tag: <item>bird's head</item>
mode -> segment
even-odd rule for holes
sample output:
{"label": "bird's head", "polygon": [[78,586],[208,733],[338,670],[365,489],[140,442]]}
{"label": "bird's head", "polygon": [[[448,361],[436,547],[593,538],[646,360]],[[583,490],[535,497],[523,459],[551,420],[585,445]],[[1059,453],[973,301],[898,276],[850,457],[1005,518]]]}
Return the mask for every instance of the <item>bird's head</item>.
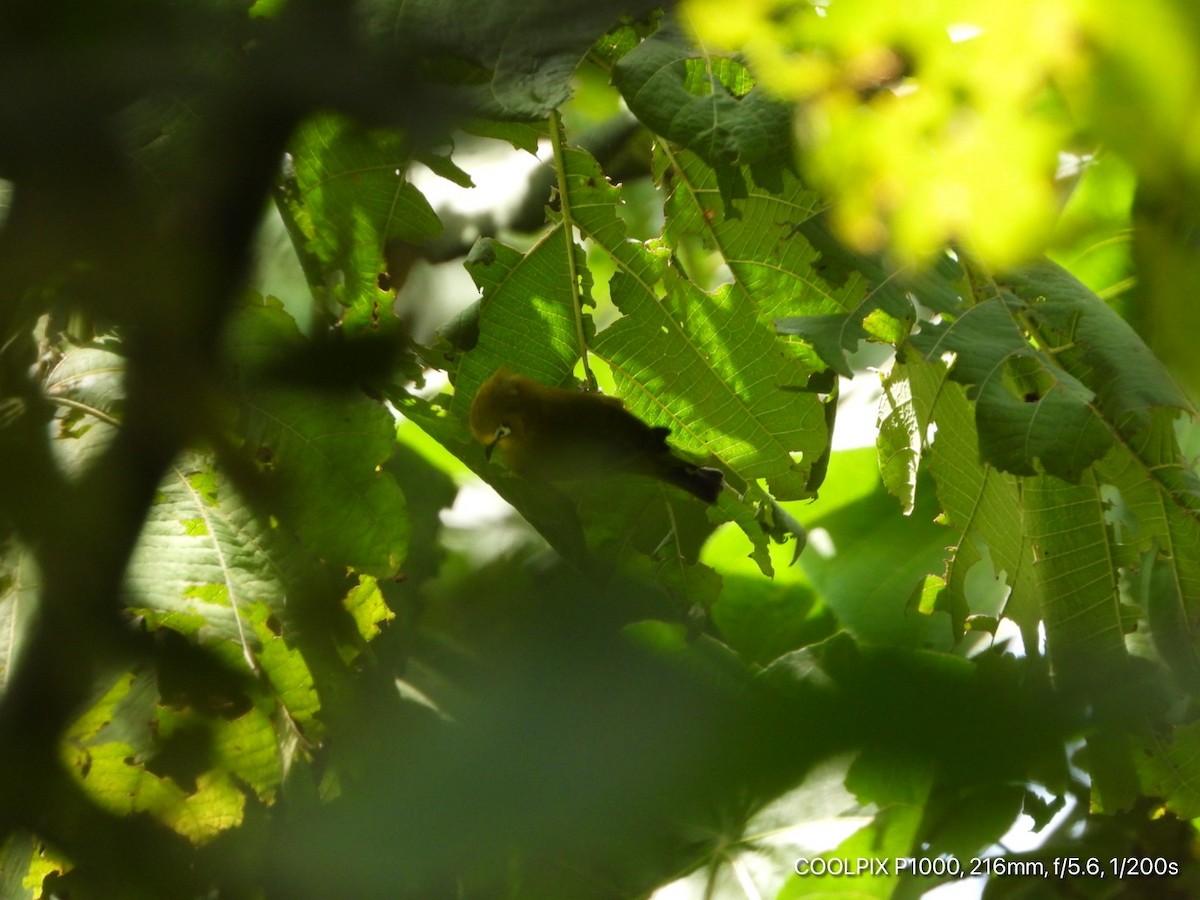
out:
{"label": "bird's head", "polygon": [[525,411],[529,401],[529,392],[525,384],[528,379],[500,368],[479,389],[473,401],[469,417],[471,430],[476,440],[484,446],[488,460],[497,448],[508,459],[514,447],[519,447],[526,434]]}

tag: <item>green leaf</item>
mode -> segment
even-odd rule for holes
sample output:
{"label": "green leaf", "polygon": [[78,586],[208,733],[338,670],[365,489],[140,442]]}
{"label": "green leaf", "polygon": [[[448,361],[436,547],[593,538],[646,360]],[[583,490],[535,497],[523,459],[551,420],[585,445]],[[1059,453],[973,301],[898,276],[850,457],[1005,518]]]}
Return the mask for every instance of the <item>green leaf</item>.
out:
{"label": "green leaf", "polygon": [[1200,647],[1197,643],[1197,631],[1189,614],[1195,604],[1194,595],[1188,603],[1181,592],[1180,572],[1194,575],[1196,556],[1192,553],[1177,557],[1161,551],[1155,546],[1142,557],[1139,602],[1146,613],[1149,629],[1159,655],[1171,670],[1180,686],[1194,696],[1200,693]]}
{"label": "green leaf", "polygon": [[656,133],[699,154],[709,165],[747,165],[764,159],[785,157],[791,145],[792,107],[755,86],[746,69],[732,60],[710,56],[685,41],[675,25],[667,24],[620,59],[613,69],[613,80],[635,116]]}
{"label": "green leaf", "polygon": [[[829,859],[846,860],[857,866],[862,860],[862,870],[849,877],[842,874],[815,874],[790,880],[778,895],[779,899],[849,894],[858,897],[891,898],[901,878],[894,864],[895,859],[910,856],[917,845],[926,804],[933,782],[932,774],[919,763],[898,763],[895,759],[884,760],[863,755],[851,765],[845,785],[856,794],[861,802],[876,803],[879,809],[871,823],[840,843],[836,849],[820,856]],[[871,859],[888,859],[890,864],[881,871],[873,869],[870,864]]]}
{"label": "green leaf", "polygon": [[476,186],[469,173],[464,170],[455,163],[449,151],[443,152],[430,151],[420,154],[419,159],[430,171],[439,176],[462,188],[475,188]]}
{"label": "green leaf", "polygon": [[61,357],[48,374],[45,386],[46,394],[58,405],[53,422],[53,441],[51,446],[57,460],[70,477],[76,478],[83,474],[94,459],[104,452],[116,435],[115,425],[121,413],[124,396],[124,359],[112,350],[100,347],[82,347],[71,349]]}
{"label": "green leaf", "polygon": [[777,584],[758,578],[725,576],[720,598],[711,609],[712,620],[723,640],[749,662],[766,665],[786,653],[829,637],[838,628],[836,619],[811,585],[796,582]]}
{"label": "green leaf", "polygon": [[1132,317],[1131,293],[1135,283],[1131,215],[1137,180],[1133,171],[1123,159],[1114,153],[1101,153],[1083,162],[1083,168],[1063,208],[1049,255],[1124,316]]}
{"label": "green leaf", "polygon": [[664,556],[683,561],[694,561],[714,525],[706,507],[681,500],[682,496],[658,482],[632,476],[616,476],[608,479],[583,482],[571,486],[571,496],[576,499],[588,533],[589,543],[610,559],[617,560],[639,555],[659,557]]}
{"label": "green leaf", "polygon": [[1052,665],[1065,689],[1094,691],[1098,683],[1120,669],[1126,658],[1116,572],[1105,521],[1103,501],[1095,477],[1089,474],[1076,486],[1048,475],[1023,480],[1021,490],[1025,527],[1037,561],[1037,575],[1044,591],[1043,611],[1046,628],[1046,643]]}
{"label": "green leaf", "polygon": [[[63,736],[64,743],[78,747],[104,742],[99,736],[111,739],[112,733],[108,730],[121,704],[133,693],[138,680],[136,674],[127,672],[105,683],[98,688],[90,706],[67,728]],[[137,728],[138,737],[129,739],[136,744],[145,733],[145,728]],[[136,748],[131,745],[131,749],[145,749],[145,745]]]}
{"label": "green leaf", "polygon": [[[159,738],[170,733],[172,715],[164,720],[154,712],[154,698],[144,690],[153,684],[151,676],[127,674],[118,677],[99,700],[66,730],[61,755],[73,775],[96,805],[120,816],[146,812],[198,845],[241,823],[246,799],[223,768],[210,769],[196,776],[196,790],[188,792],[171,777],[157,774],[148,765],[160,745]],[[247,748],[245,739],[236,739],[226,749],[240,772],[251,774],[255,771],[254,752],[247,760],[234,758]],[[268,718],[260,717],[257,730],[270,744],[272,761],[275,757],[273,729]],[[130,709],[129,698],[149,701]],[[132,742],[114,738],[123,733],[129,736]],[[165,723],[165,734],[158,729]]]}
{"label": "green leaf", "polygon": [[[233,724],[221,719],[215,726],[219,734],[229,730],[228,769],[268,799],[280,779],[277,740],[270,716],[281,702],[292,722],[315,738],[321,730],[313,717],[320,706],[305,660],[267,622],[274,616],[287,620],[287,596],[311,566],[285,529],[272,524],[240,494],[206,454],[186,453],[171,466],[148,513],[125,575],[125,603],[153,628],[181,633],[215,653],[228,666],[262,672],[275,693],[271,698],[256,694],[255,706]],[[116,430],[104,408],[120,409],[122,371],[119,358],[91,349],[69,352],[56,369],[55,394],[73,404],[63,408],[84,415],[74,427],[58,429],[59,454],[72,469],[85,467],[89,455],[86,435]],[[299,339],[290,320],[278,307],[265,306],[245,312],[231,339],[245,350],[241,361],[250,368],[275,359]],[[195,669],[200,658],[179,657],[191,679],[176,692],[184,702],[209,702],[219,711],[237,703],[245,685],[216,674],[220,666]],[[128,724],[151,719],[153,702],[143,688],[134,707],[131,700],[105,715],[107,739],[144,750],[150,747],[146,730]],[[366,403],[391,437],[391,419],[374,404]],[[270,742],[270,757],[249,752],[251,738],[261,748]],[[392,527],[404,528],[403,507]],[[335,419],[342,428],[349,419],[343,415]],[[329,465],[339,462],[335,456],[325,457]],[[173,676],[160,668],[161,680]],[[224,791],[215,781],[211,791]],[[332,487],[337,479],[325,476]]]}
{"label": "green leaf", "polygon": [[686,453],[713,460],[749,484],[765,477],[772,493],[781,500],[807,496],[808,467],[822,454],[827,439],[822,404],[815,396],[788,390],[804,387],[812,370],[797,362],[759,318],[751,295],[734,284],[707,295],[669,264],[669,248],[626,240],[624,223],[615,213],[619,190],[608,183],[592,158],[581,151],[567,152],[568,188],[578,228],[611,256],[618,267],[609,285],[611,297],[623,316],[598,335],[592,349],[612,367],[625,406],[645,421],[671,427],[673,443]]}
{"label": "green leaf", "polygon": [[[228,773],[250,787],[261,802],[272,803],[283,776],[278,736],[271,718],[261,707],[255,707],[243,715],[231,720],[219,719],[214,722],[212,750],[212,771]],[[276,669],[265,661],[264,666],[269,672]],[[299,705],[284,702],[291,710]]]}
{"label": "green leaf", "polygon": [[[457,372],[451,410],[465,421],[477,389],[502,365],[548,385],[565,385],[580,353],[562,225],[551,229],[524,255],[500,243],[488,240],[479,242],[466,261],[468,270],[483,292],[478,318],[479,338],[472,351],[465,356]],[[576,248],[579,272],[587,273],[583,254]],[[586,276],[582,289],[585,295],[589,287]],[[585,316],[585,331],[591,330]]]}
{"label": "green leaf", "polygon": [[244,815],[245,796],[223,772],[217,771],[198,776],[196,791],[189,794],[170,779],[157,776],[133,760],[133,750],[128,745],[113,742],[98,745],[76,753],[71,759],[72,767],[88,795],[102,808],[118,815],[148,813],[196,844],[206,843],[222,832],[241,824]]}
{"label": "green leaf", "polygon": [[[214,652],[227,666],[262,671],[292,721],[315,737],[320,732],[314,717],[320,705],[306,661],[267,625],[271,616],[286,620],[289,586],[305,566],[294,545],[275,529],[264,525],[254,509],[249,508],[225,480],[208,468],[190,469],[184,459],[160,489],[160,499],[152,509],[126,575],[127,603],[155,628],[169,628],[193,639]],[[179,525],[193,514],[207,524],[204,532],[197,534]],[[207,497],[197,490],[197,484],[209,480],[216,484],[213,493]],[[270,780],[263,776],[254,783],[261,785]],[[198,457],[191,462],[207,467]]]}
{"label": "green leaf", "polygon": [[[826,488],[813,504],[795,505],[795,510],[812,536],[812,550],[801,557],[800,565],[844,628],[861,640],[895,646],[951,648],[955,634],[945,616],[924,614],[909,601],[915,585],[941,567],[946,539],[944,531],[933,523],[936,508],[932,494],[920,497],[916,514],[905,517],[882,489],[874,454],[869,448],[834,452]],[[888,564],[882,567],[873,561],[887,558]]]}
{"label": "green leaf", "polygon": [[256,17],[271,18],[277,15],[287,5],[287,0],[255,0],[249,12],[252,17]]}
{"label": "green leaf", "polygon": [[19,660],[26,633],[37,606],[41,578],[32,555],[16,544],[11,543],[0,547],[0,698],[4,695]]}
{"label": "green leaf", "polygon": [[419,243],[440,233],[441,223],[423,195],[405,179],[413,150],[399,132],[367,131],[331,115],[311,122],[294,137],[291,148],[295,190],[287,196],[284,211],[309,242],[304,250],[320,262],[324,289],[332,300],[346,308],[342,318],[355,328],[374,327],[381,318],[390,318],[394,294],[384,289],[389,247],[393,242]]}
{"label": "green leaf", "polygon": [[969,386],[974,401],[983,460],[1014,474],[1031,475],[1042,469],[1072,482],[1108,451],[1116,435],[1129,442],[1150,426],[1153,408],[1191,409],[1168,375],[1129,326],[1070,275],[1050,262],[1042,262],[1000,277],[994,283],[995,296],[973,306],[953,321],[927,325],[910,342],[930,360],[954,353],[950,377]]}
{"label": "green leaf", "polygon": [[[591,351],[613,371],[618,393],[630,411],[651,424],[672,428],[671,444],[699,461],[712,460],[746,484],[755,507],[747,508],[729,491],[721,496],[722,514],[737,521],[756,544],[756,559],[769,569],[766,545],[769,535],[752,509],[766,510],[772,501],[757,483],[761,478],[778,497],[807,497],[811,468],[826,449],[827,428],[823,401],[804,389],[812,372],[760,317],[751,296],[736,286],[707,295],[668,264],[669,247],[630,242],[615,209],[618,194],[587,154],[575,150],[565,152],[566,192],[574,226],[611,258],[616,269],[608,291],[623,316],[591,341]],[[561,225],[549,232],[524,256],[489,241],[478,246],[468,266],[483,290],[478,341],[459,367],[451,409],[464,420],[477,387],[501,364],[550,384],[564,384],[578,355],[578,336]],[[463,460],[482,472],[481,451],[463,442]],[[523,489],[485,474],[504,493]],[[591,318],[584,316],[584,333],[590,336]],[[583,253],[571,244],[583,272]],[[543,496],[557,490],[541,486]]]}
{"label": "green leaf", "polygon": [[982,784],[944,791],[933,797],[926,810],[926,823],[933,819],[937,824],[923,833],[929,843],[928,856],[950,855],[962,861],[976,858],[993,846],[1016,826],[1028,793],[1024,784],[1019,783],[989,782],[985,780]]}
{"label": "green leaf", "polygon": [[796,229],[820,255],[812,267],[831,290],[836,291],[858,275],[865,278],[869,287],[869,298],[878,295],[875,305],[902,319],[912,305],[906,301],[909,294],[928,309],[943,314],[957,312],[961,303],[961,283],[965,274],[958,260],[949,253],[941,253],[929,265],[922,267],[899,267],[890,263],[883,254],[865,254],[849,248],[836,237],[826,202],[822,202],[822,213],[796,223]]}
{"label": "green leaf", "polygon": [[1102,498],[1095,477],[1089,473],[1075,486],[1048,475],[1023,480],[1022,497],[1026,514],[1024,522],[1037,560],[1037,576],[1042,588],[1047,651],[1057,683],[1070,695],[1096,703],[1099,723],[1098,732],[1088,738],[1095,806],[1110,813],[1128,807],[1135,799],[1133,764],[1127,739],[1111,721],[1123,696],[1123,685],[1128,680],[1127,657],[1115,566],[1106,528]]}
{"label": "green leaf", "polygon": [[481,119],[468,119],[460,125],[466,133],[507,142],[515,149],[524,151],[536,156],[540,139],[546,135],[545,123],[535,123],[496,121]]}
{"label": "green leaf", "polygon": [[389,609],[380,590],[376,579],[369,576],[360,576],[358,585],[352,589],[343,600],[343,604],[353,617],[361,637],[368,642],[380,633],[379,624],[395,618],[395,613]]}
{"label": "green leaf", "polygon": [[61,874],[71,868],[71,863],[59,853],[25,832],[13,831],[0,847],[0,895],[11,900],[32,900],[45,896],[42,889],[43,879],[52,874]]}
{"label": "green leaf", "polygon": [[909,515],[914,508],[920,464],[928,444],[935,403],[944,374],[940,367],[925,364],[907,365],[898,362],[882,379],[883,394],[879,406],[877,445],[880,471],[885,488],[900,501],[903,513]]}
{"label": "green leaf", "polygon": [[642,40],[658,31],[662,13],[656,11],[640,21],[623,21],[598,39],[592,49],[592,55],[605,68],[610,70],[615,63],[640,44]]}
{"label": "green leaf", "polygon": [[[959,267],[948,257],[942,257],[933,269],[918,272],[888,270],[880,259],[851,252],[832,236],[823,201],[786,168],[761,170],[752,167],[738,170],[746,195],[734,203],[727,198],[720,174],[692,153],[662,150],[659,176],[669,188],[666,235],[677,247],[688,234],[700,237],[705,246],[718,251],[739,284],[751,295],[762,320],[783,333],[802,338],[824,365],[849,378],[852,373],[847,357],[863,340],[899,344],[911,329],[915,317],[911,296],[932,310],[947,311],[957,308]],[[816,360],[794,342],[790,348],[816,368]]]}
{"label": "green leaf", "polygon": [[606,0],[529,0],[518,7],[489,0],[458,0],[452,4],[436,0],[371,0],[363,5],[363,19],[370,31],[405,54],[419,55],[439,80],[456,83],[455,100],[480,115],[500,120],[531,120],[544,118],[569,98],[573,72],[595,41],[625,14],[637,16],[653,10],[656,5],[645,0],[617,3]]}
{"label": "green leaf", "polygon": [[614,370],[620,394],[631,411],[647,422],[672,428],[672,444],[701,461],[713,461],[743,484],[760,512],[749,518],[728,491],[719,500],[720,509],[739,523],[764,554],[768,532],[761,527],[760,516],[773,502],[756,484],[764,478],[768,492],[781,499],[809,496],[810,469],[823,452],[827,435],[823,406],[816,396],[786,390],[805,385],[808,373],[757,319],[746,295],[735,287],[707,295],[668,266],[663,255],[621,238],[622,231],[611,230],[618,222],[587,222],[581,213],[581,229],[615,255],[618,270],[609,286],[614,302],[625,315],[598,336],[593,349]]}
{"label": "green leaf", "polygon": [[584,571],[598,571],[598,564],[587,545],[577,510],[566,495],[554,486],[531,482],[505,473],[497,466],[486,462],[482,448],[473,439],[462,418],[451,414],[446,407],[452,402],[440,397],[438,403],[406,396],[396,398],[397,406],[403,415],[456,456],[482,479],[486,481],[532,525],[560,555]]}
{"label": "green leaf", "polygon": [[848,275],[836,289],[830,287],[815,267],[820,263],[820,253],[802,233],[819,217],[823,202],[788,170],[773,170],[776,183],[761,183],[754,168],[739,169],[747,193],[734,206],[722,194],[719,171],[706,163],[697,154],[662,148],[657,160],[657,176],[667,190],[665,237],[674,246],[680,246],[687,235],[696,235],[727,264],[736,281],[752,299],[761,321],[772,326],[776,317],[843,313],[854,308],[866,294],[866,281],[859,275]]}
{"label": "green leaf", "polygon": [[388,576],[395,574],[402,563],[408,538],[404,499],[393,479],[377,469],[391,454],[393,435],[391,419],[382,407],[364,397],[320,398],[301,391],[265,390],[242,397],[240,430],[255,455],[264,461],[262,482],[271,497],[269,508],[303,545],[326,562],[369,574]]}
{"label": "green leaf", "polygon": [[[247,617],[252,606],[261,603],[282,611],[287,593],[283,568],[288,559],[287,544],[262,523],[222,476],[214,476],[211,460],[189,454],[170,468],[146,522],[126,574],[126,601],[132,608],[156,612],[159,621],[187,635],[200,631],[203,637],[233,641],[249,659],[254,657],[257,640]],[[202,485],[215,477],[215,493],[207,496]],[[186,523],[202,521],[205,529],[198,531]]]}
{"label": "green leaf", "polygon": [[[1037,626],[1041,617],[1042,590],[1035,578],[1032,547],[1020,529],[1012,526],[1023,517],[1018,479],[981,461],[973,411],[963,389],[949,380],[942,363],[929,363],[910,353],[907,363],[898,363],[890,373],[884,395],[911,397],[900,405],[903,415],[889,415],[890,426],[880,439],[889,447],[904,439],[909,454],[926,445],[930,420],[938,425],[932,446],[924,451],[943,512],[944,522],[960,534],[946,569],[944,605],[951,613],[955,633],[960,635],[968,615],[974,612],[991,613],[995,610],[972,608],[967,576],[981,563],[995,579],[1002,579],[1011,589],[1004,613],[1020,626],[1026,648],[1038,647]],[[905,463],[906,473],[916,461],[910,454]]]}
{"label": "green leaf", "polygon": [[324,731],[316,716],[322,707],[307,660],[297,648],[289,646],[283,637],[272,632],[264,617],[268,610],[260,606],[255,611],[256,629],[261,646],[259,661],[275,697],[284,708],[291,720],[311,740],[319,739]]}
{"label": "green leaf", "polygon": [[1080,474],[1108,451],[1112,436],[1097,413],[1094,392],[1069,372],[1062,369],[1047,350],[1033,347],[1022,325],[1029,308],[1017,301],[998,299],[977,304],[952,322],[925,325],[909,342],[932,361],[954,353],[949,377],[970,386],[969,396],[974,400],[980,452],[985,462],[1017,475],[1035,475],[1038,462],[1049,472],[1068,480],[1077,480]]}
{"label": "green leaf", "polygon": [[1139,757],[1139,771],[1143,793],[1164,798],[1169,809],[1182,819],[1194,819],[1200,815],[1200,786],[1194,775],[1194,761],[1200,753],[1200,723],[1195,722],[1172,729],[1168,735],[1155,735]]}
{"label": "green leaf", "polygon": [[846,378],[853,378],[853,372],[846,358],[846,353],[856,351],[859,341],[867,335],[860,325],[848,314],[835,314],[780,318],[776,323],[779,333],[799,337],[812,346],[817,355],[838,374]]}
{"label": "green leaf", "polygon": [[[394,575],[403,561],[409,535],[404,499],[393,478],[379,469],[394,451],[394,421],[382,405],[356,393],[317,394],[297,389],[265,387],[243,382],[238,389],[238,434],[259,468],[258,488],[266,492],[268,508],[310,553],[333,565],[383,577]],[[261,304],[244,308],[232,325],[228,341],[229,352],[236,357],[264,352],[261,348],[285,347],[299,339],[294,322],[277,305]]]}
{"label": "green leaf", "polygon": [[1159,656],[1173,672],[1179,685],[1193,694],[1200,689],[1200,637],[1195,624],[1200,617],[1200,482],[1182,455],[1175,434],[1173,412],[1162,407],[1152,413],[1151,425],[1131,442],[1119,444],[1096,466],[1118,562],[1135,574],[1132,594],[1142,609]]}
{"label": "green leaf", "polygon": [[1094,393],[1103,418],[1128,439],[1149,428],[1153,409],[1162,408],[1192,411],[1194,407],[1167,371],[1129,324],[1066,270],[1046,259],[997,277],[997,285],[1024,301],[1035,317],[1042,336],[1051,338],[1057,363],[1084,382]]}

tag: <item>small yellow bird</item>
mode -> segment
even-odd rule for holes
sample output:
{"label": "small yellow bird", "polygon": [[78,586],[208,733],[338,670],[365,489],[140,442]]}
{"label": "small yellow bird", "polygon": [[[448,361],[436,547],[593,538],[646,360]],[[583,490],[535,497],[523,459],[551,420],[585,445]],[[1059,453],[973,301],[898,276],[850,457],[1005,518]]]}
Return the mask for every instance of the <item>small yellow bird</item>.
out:
{"label": "small yellow bird", "polygon": [[592,392],[581,392],[546,386],[530,378],[499,368],[476,393],[470,412],[470,427],[476,439],[484,445],[487,459],[498,449],[512,472],[527,479],[555,482],[623,473],[643,474],[679,487],[708,504],[714,504],[724,483],[721,471],[692,464],[675,455],[666,442],[670,428],[650,426],[626,410],[620,399]]}

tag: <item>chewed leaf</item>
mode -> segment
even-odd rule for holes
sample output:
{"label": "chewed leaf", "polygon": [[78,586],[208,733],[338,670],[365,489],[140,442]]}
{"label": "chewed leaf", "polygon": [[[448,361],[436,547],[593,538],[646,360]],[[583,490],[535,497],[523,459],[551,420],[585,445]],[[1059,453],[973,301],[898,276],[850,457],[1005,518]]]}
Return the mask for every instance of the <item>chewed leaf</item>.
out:
{"label": "chewed leaf", "polygon": [[976,405],[981,457],[1005,471],[1030,476],[1040,469],[1073,482],[1118,441],[1138,446],[1156,408],[1190,409],[1190,404],[1135,332],[1097,297],[1053,263],[1041,262],[993,280],[991,296],[950,321],[927,325],[909,340],[929,360],[953,356],[950,377],[968,386]]}
{"label": "chewed leaf", "polygon": [[822,403],[814,394],[785,390],[805,387],[813,369],[794,356],[759,316],[753,295],[739,284],[726,285],[708,294],[670,265],[666,248],[651,247],[626,239],[624,225],[614,212],[617,189],[608,183],[594,161],[580,150],[568,153],[568,186],[579,229],[609,253],[618,268],[610,283],[610,294],[624,316],[597,336],[594,350],[612,366],[627,406],[646,421],[670,426],[674,442],[684,451],[712,458],[747,482],[765,479],[780,500],[807,496],[808,470],[824,449],[828,438]]}
{"label": "chewed leaf", "polygon": [[812,346],[819,357],[841,376],[851,378],[853,374],[845,355],[854,350],[864,333],[860,323],[855,323],[851,317],[845,314],[832,314],[782,318],[775,321],[779,333],[800,337]]}
{"label": "chewed leaf", "polygon": [[1192,406],[1168,371],[1127,322],[1068,272],[1047,259],[999,277],[996,283],[1027,303],[1038,325],[1054,334],[1060,348],[1055,356],[1059,364],[1093,389],[1104,418],[1126,436],[1132,436],[1148,427],[1153,408],[1192,410]]}
{"label": "chewed leaf", "polygon": [[[476,390],[502,365],[547,384],[559,385],[568,377],[579,353],[574,308],[562,226],[554,227],[525,254],[491,240],[480,241],[467,259],[466,267],[484,295],[479,305],[477,343],[463,360],[456,377],[451,409],[464,419]],[[582,290],[589,288],[581,251],[578,270],[585,273]],[[585,316],[584,328],[590,330],[590,318]]]}
{"label": "chewed leaf", "polygon": [[968,386],[975,405],[981,457],[1003,471],[1021,475],[1035,475],[1039,461],[1045,470],[1072,482],[1107,451],[1113,440],[1094,402],[1095,394],[1088,386],[1059,366],[1050,350],[1033,347],[1021,324],[1025,306],[1018,301],[997,299],[978,304],[951,322],[927,325],[909,341],[931,361],[953,354],[949,377]]}
{"label": "chewed leaf", "polygon": [[[239,430],[261,473],[260,487],[270,494],[270,512],[310,551],[331,563],[382,576],[394,575],[403,560],[409,540],[404,497],[391,475],[379,469],[394,450],[394,421],[383,406],[360,394],[315,394],[291,388],[267,388],[249,382],[238,385]],[[282,309],[259,303],[242,310],[231,326],[230,349],[246,354],[257,352],[262,343],[277,347],[301,340],[294,322]]]}
{"label": "chewed leaf", "polygon": [[382,287],[389,282],[388,250],[397,242],[416,243],[440,233],[441,223],[423,195],[406,178],[413,151],[403,138],[393,133],[369,132],[334,117],[316,119],[299,132],[291,148],[295,178],[295,196],[288,196],[289,214],[308,240],[307,252],[319,263],[324,283],[317,286],[346,308],[344,319],[349,326],[365,327],[391,306],[392,295]]}
{"label": "chewed leaf", "polygon": [[782,157],[790,148],[793,108],[752,85],[745,68],[731,60],[705,58],[670,26],[665,26],[622,58],[614,68],[614,81],[633,113],[655,132],[695,152],[711,165],[748,164],[771,157]]}
{"label": "chewed leaf", "polygon": [[889,272],[881,261],[847,250],[832,237],[822,201],[793,173],[784,168],[769,178],[753,166],[738,170],[746,195],[733,203],[726,198],[719,173],[692,152],[664,150],[662,180],[673,187],[667,202],[666,238],[676,245],[687,235],[695,235],[719,253],[738,283],[745,288],[760,319],[780,333],[797,336],[806,343],[789,340],[792,353],[814,364],[813,353],[824,364],[843,376],[852,374],[846,357],[864,340],[897,342],[907,335],[915,318],[912,295],[930,309],[953,310],[957,296],[952,280],[955,264],[945,258],[930,272]]}
{"label": "chewed leaf", "polygon": [[586,0],[528,0],[517,7],[488,0],[460,0],[451,4],[440,0],[379,0],[363,5],[363,17],[368,27],[381,42],[398,45],[399,50],[422,57],[423,66],[437,73],[443,82],[457,82],[456,100],[479,114],[501,120],[531,120],[542,118],[570,98],[572,74],[598,36],[617,23],[620,14],[643,16],[661,4],[644,0],[617,5]]}
{"label": "chewed leaf", "polygon": [[358,584],[349,591],[343,601],[343,605],[354,619],[360,636],[368,642],[380,633],[380,625],[394,618],[395,614],[387,605],[376,579],[369,576],[360,576]]}

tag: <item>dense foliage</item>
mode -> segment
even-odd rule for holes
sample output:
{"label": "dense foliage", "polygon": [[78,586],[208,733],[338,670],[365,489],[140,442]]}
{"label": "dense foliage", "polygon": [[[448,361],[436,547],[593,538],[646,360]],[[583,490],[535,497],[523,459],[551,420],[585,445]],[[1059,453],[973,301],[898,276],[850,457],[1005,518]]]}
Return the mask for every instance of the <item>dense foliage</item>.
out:
{"label": "dense foliage", "polygon": [[[1142,62],[1162,40],[1188,61],[1200,54],[1200,17],[1181,2],[1118,5],[937,3],[913,13],[847,0],[726,5],[699,0],[666,11],[639,0],[259,0],[6,5],[0,13],[0,170],[6,203],[0,247],[0,897],[639,897],[676,882],[677,896],[916,895],[964,875],[1001,871],[988,894],[1197,895],[1195,816],[1200,816],[1200,497],[1194,355],[1180,349],[1199,275],[1190,252],[1200,169],[1189,122],[1195,66],[1161,75],[1171,89],[1148,101]],[[636,475],[549,485],[512,477],[472,439],[466,420],[475,391],[501,365],[554,386],[600,386],[728,483],[714,507]],[[437,183],[471,188],[470,152],[489,146],[542,157],[513,207],[470,214],[431,202]],[[878,387],[875,446],[834,450],[846,384]],[[433,264],[469,272],[479,298],[450,312]],[[883,861],[857,878],[807,876],[798,859]],[[512,507],[489,517],[478,502],[481,478]],[[1151,114],[1141,142],[1125,133],[1133,108]],[[1002,845],[1015,825],[1036,839]]]}

